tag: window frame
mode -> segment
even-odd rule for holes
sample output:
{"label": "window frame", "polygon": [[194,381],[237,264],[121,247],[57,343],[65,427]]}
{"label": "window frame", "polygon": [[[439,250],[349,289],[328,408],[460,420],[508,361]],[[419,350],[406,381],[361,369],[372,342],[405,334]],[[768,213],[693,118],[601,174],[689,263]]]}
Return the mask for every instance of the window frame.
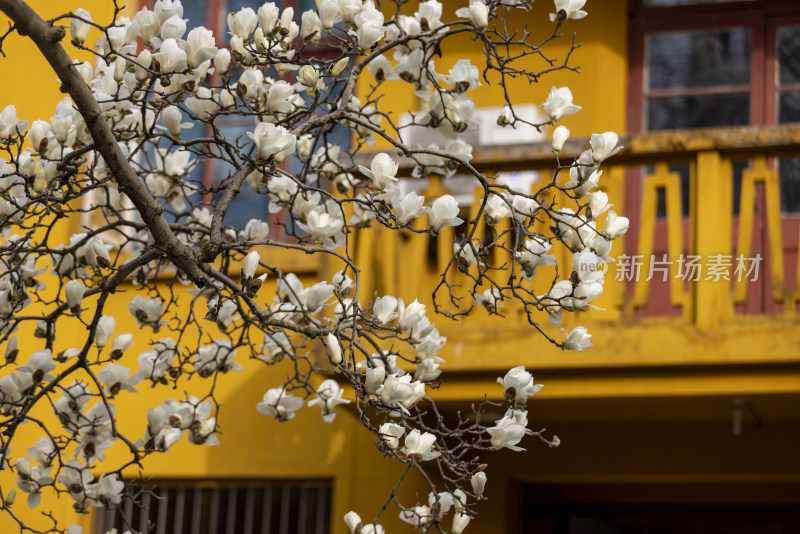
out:
{"label": "window frame", "polygon": [[629,72],[629,86],[626,122],[628,133],[639,133],[647,131],[646,114],[647,91],[646,38],[650,34],[684,31],[722,30],[734,28],[747,28],[751,33],[750,112],[749,125],[754,126],[777,124],[777,103],[776,98],[777,82],[776,73],[777,33],[780,27],[800,25],[800,4],[794,0],[754,0],[750,2],[734,2],[664,7],[646,7],[641,0],[632,0],[630,15]]}

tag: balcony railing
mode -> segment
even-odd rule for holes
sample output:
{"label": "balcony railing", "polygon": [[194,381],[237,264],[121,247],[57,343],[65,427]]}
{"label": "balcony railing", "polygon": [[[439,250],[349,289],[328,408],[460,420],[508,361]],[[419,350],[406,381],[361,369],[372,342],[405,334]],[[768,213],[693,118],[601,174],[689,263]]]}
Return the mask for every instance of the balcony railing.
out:
{"label": "balcony railing", "polygon": [[[615,244],[603,296],[595,302],[602,309],[565,320],[567,330],[573,324],[585,324],[606,342],[607,357],[598,358],[609,365],[684,362],[683,351],[702,352],[698,361],[715,360],[751,361],[759,346],[774,347],[775,338],[788,327],[799,328],[796,321],[800,290],[800,264],[798,260],[800,213],[781,212],[781,186],[792,185],[788,174],[782,181],[778,170],[793,162],[783,158],[800,157],[800,124],[760,128],[753,127],[659,132],[620,138],[626,149],[603,164],[605,170],[600,182],[618,212],[631,219],[631,231]],[[357,260],[373,268],[364,272],[362,295],[391,294],[413,299],[423,294],[430,307],[432,299],[422,291],[436,286],[453,253],[454,230],[448,227],[436,239],[373,228],[360,231],[357,240]],[[473,340],[496,348],[490,358],[472,355],[462,361],[464,369],[504,366],[504,350],[522,347],[552,354],[540,344],[520,305],[511,303],[500,309],[505,317],[502,321],[482,313],[453,324],[436,325],[469,347]],[[555,164],[549,144],[475,150],[475,166],[488,173],[535,170],[549,177]],[[588,140],[570,140],[562,153],[562,161],[570,161],[588,146]],[[432,178],[426,185],[426,197],[446,192],[444,182]],[[510,252],[500,250],[489,261],[493,266],[511,262]],[[610,357],[622,344],[631,350],[638,346],[638,355]],[[570,266],[571,254],[564,249],[557,258],[562,267]],[[772,357],[798,360],[797,349]],[[472,201],[469,218],[476,218],[480,203]],[[712,338],[719,344],[705,352],[701,345]],[[455,272],[449,282],[459,284],[467,279]],[[735,340],[747,330],[749,337],[738,347]],[[638,277],[629,269],[640,261]],[[495,339],[491,336],[517,338],[515,342]]]}

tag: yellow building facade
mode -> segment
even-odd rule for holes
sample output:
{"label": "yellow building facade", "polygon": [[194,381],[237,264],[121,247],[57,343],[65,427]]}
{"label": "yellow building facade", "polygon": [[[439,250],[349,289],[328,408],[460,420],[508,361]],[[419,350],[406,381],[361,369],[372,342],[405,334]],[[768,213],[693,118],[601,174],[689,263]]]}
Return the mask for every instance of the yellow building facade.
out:
{"label": "yellow building facade", "polygon": [[[618,212],[631,218],[631,231],[616,247],[598,310],[565,318],[563,327],[588,326],[595,346],[582,352],[563,352],[542,338],[513,304],[502,309],[504,320],[479,311],[463,321],[435,320],[448,342],[443,351],[444,383],[434,396],[451,416],[485,395],[499,401],[504,393],[495,380],[513,366],[524,364],[545,387],[529,404],[531,428],[546,428],[561,438],[561,447],[552,450],[532,439],[522,443],[527,452],[489,454],[487,496],[466,532],[616,533],[620,532],[796,532],[800,502],[800,264],[800,181],[793,167],[800,153],[800,117],[793,116],[795,94],[800,95],[800,63],[792,48],[800,41],[800,10],[791,2],[765,0],[719,3],[622,0],[593,0],[586,6],[589,16],[564,26],[581,44],[572,61],[582,72],[560,71],[544,76],[537,86],[516,79],[509,90],[521,104],[540,105],[552,86],[569,86],[583,111],[563,120],[573,136],[563,153],[577,157],[592,132],[619,131],[626,149],[604,164],[603,186]],[[269,524],[265,532],[347,532],[342,516],[353,509],[367,519],[384,504],[402,466],[381,456],[355,416],[344,409],[330,426],[321,424],[317,410],[305,409],[289,423],[278,423],[253,412],[264,391],[281,381],[284,371],[243,362],[245,372],[225,375],[216,393],[222,403],[220,447],[197,447],[181,441],[167,454],[148,458],[140,474],[161,484],[174,508],[152,506],[153,532],[200,532],[194,525],[219,521],[218,532],[248,532]],[[431,304],[430,291],[452,252],[453,233],[444,231],[436,243],[404,239],[396,232],[365,230],[356,237],[355,255],[365,270],[362,294],[393,294]],[[33,46],[17,36],[3,43],[1,105],[16,104],[18,116],[31,121],[49,117],[62,96],[55,77]],[[551,171],[554,163],[548,142],[475,146],[475,165],[487,172]],[[144,429],[144,412],[170,394],[140,386],[140,394],[118,398],[120,426],[134,434]],[[40,523],[43,508],[62,521],[83,523],[86,532],[101,532],[102,515],[78,516],[66,497],[29,512],[20,498],[13,511]],[[275,264],[312,282],[329,271],[313,257],[287,252]],[[72,7],[86,7],[100,23],[112,13],[105,0],[57,3],[41,0],[30,3],[47,18]],[[442,71],[464,57],[479,65],[481,54],[466,38],[443,50]],[[390,106],[399,115],[422,106],[400,81],[389,84]],[[532,12],[519,11],[519,21],[540,32],[552,7],[538,0]],[[471,94],[479,107],[496,108],[504,104],[499,88],[484,85]],[[402,487],[398,498],[409,504],[428,495],[425,486],[412,478]],[[391,505],[380,521],[391,533],[408,531]],[[118,331],[137,332],[135,320],[126,310],[117,314]],[[569,49],[569,38],[556,42],[549,52],[561,58]],[[221,2],[200,3],[199,12],[227,9]],[[241,524],[220,519],[235,513],[254,516]],[[432,194],[450,185],[433,179],[424,185]],[[15,532],[17,523],[0,517],[0,532]],[[697,257],[702,272],[689,275],[688,258]],[[17,478],[2,472],[0,485],[11,488]],[[449,15],[462,4],[446,0],[444,10]],[[65,241],[79,226],[61,228]],[[121,311],[127,306],[124,295],[116,296]]]}

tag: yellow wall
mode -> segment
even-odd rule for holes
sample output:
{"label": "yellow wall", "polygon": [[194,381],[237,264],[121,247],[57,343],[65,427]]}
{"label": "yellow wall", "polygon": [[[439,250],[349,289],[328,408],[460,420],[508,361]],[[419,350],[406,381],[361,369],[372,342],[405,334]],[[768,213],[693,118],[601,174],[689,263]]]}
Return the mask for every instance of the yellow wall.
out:
{"label": "yellow wall", "polygon": [[[625,122],[628,31],[627,16],[628,2],[624,0],[604,0],[602,4],[588,5],[589,15],[583,19],[566,23],[562,28],[562,37],[544,45],[543,51],[550,58],[564,59],[571,46],[573,32],[580,47],[574,52],[569,63],[570,67],[580,67],[580,73],[566,70],[545,74],[535,85],[522,78],[507,79],[507,89],[514,103],[539,105],[545,102],[551,87],[568,86],[572,90],[575,104],[583,107],[581,111],[560,121],[577,137],[608,131],[625,132]],[[465,35],[446,41],[442,49],[442,58],[434,57],[437,72],[445,74],[460,59],[468,59],[481,70],[485,62],[482,45]],[[534,4],[531,11],[513,10],[509,20],[509,32],[522,31],[525,25],[533,32],[529,42],[536,42],[549,36],[554,26],[547,18],[553,4],[543,2]],[[424,106],[403,81],[396,80],[383,83],[379,92],[385,95],[382,103],[393,111],[394,119],[410,110],[422,110]],[[482,86],[467,93],[475,102],[476,109],[484,107],[499,107],[505,104],[503,92],[498,83],[500,79],[494,72],[489,77],[491,85],[481,79]],[[519,67],[535,72],[542,72],[549,66],[535,55],[519,61]],[[442,20],[450,20],[455,10],[463,6],[463,1],[445,0]],[[366,72],[360,80],[358,96],[366,95],[374,83],[372,76]],[[390,145],[385,141],[377,140],[374,149],[387,149]],[[404,9],[412,14],[415,9],[411,4]],[[395,63],[389,52],[386,58]]]}
{"label": "yellow wall", "polygon": [[[505,320],[489,319],[481,312],[467,324],[436,320],[449,342],[444,354],[451,377],[438,394],[452,410],[465,407],[465,401],[486,392],[495,400],[503,393],[493,380],[513,365],[526,364],[546,386],[540,395],[543,409],[532,400],[531,419],[534,425],[550,426],[564,438],[565,448],[552,452],[532,439],[526,443],[528,455],[502,454],[489,470],[489,501],[478,508],[480,515],[468,532],[503,532],[507,526],[515,481],[552,482],[560,480],[607,481],[626,469],[632,476],[652,468],[636,455],[642,448],[659,447],[692,455],[692,440],[704,439],[704,458],[723,451],[711,469],[681,459],[680,453],[670,454],[665,468],[640,475],[638,482],[668,479],[673,465],[675,477],[723,480],[735,472],[739,452],[749,458],[758,457],[758,438],[752,436],[730,448],[728,425],[715,415],[711,430],[703,420],[683,421],[701,405],[715,414],[729,406],[711,408],[697,400],[739,394],[756,396],[787,395],[785,406],[796,406],[797,372],[785,369],[800,360],[793,342],[782,334],[797,323],[764,318],[717,330],[714,336],[702,336],[685,324],[664,320],[643,324],[621,323],[612,305],[594,324],[595,348],[586,352],[565,354],[533,333],[516,314]],[[316,409],[303,409],[292,422],[280,424],[255,412],[254,407],[266,390],[280,383],[286,371],[279,365],[269,369],[241,354],[237,358],[247,371],[225,375],[216,392],[223,405],[220,417],[222,446],[213,448],[193,446],[183,440],[169,454],[151,457],[144,463],[143,476],[156,478],[221,479],[261,479],[324,478],[333,480],[333,533],[344,534],[343,514],[354,508],[366,520],[382,505],[403,466],[381,457],[355,416],[343,409],[333,424],[324,426]],[[560,72],[547,76],[535,87],[521,81],[510,84],[518,103],[542,104],[551,86],[569,85],[582,111],[563,120],[576,137],[609,130],[624,132],[627,68],[627,1],[606,0],[588,4],[589,17],[566,24],[567,43],[573,30],[584,45],[574,53],[573,65],[581,65],[583,74]],[[14,102],[19,117],[30,121],[49,118],[61,97],[54,77],[34,46],[15,35],[3,44],[7,57],[0,60],[7,82],[0,85],[0,107]],[[368,247],[360,245],[383,278],[374,282],[377,287],[408,291],[408,282],[431,282],[418,262],[402,263],[410,257],[397,241],[385,240]],[[121,430],[139,438],[144,433],[146,410],[168,397],[183,398],[183,391],[139,384],[140,395],[121,393],[117,403]],[[759,437],[772,440],[768,456],[752,466],[755,476],[782,475],[798,480],[799,466],[781,461],[798,441],[797,429],[786,422]],[[471,58],[476,65],[481,55],[472,41],[464,38],[444,48],[436,64],[445,71],[459,58]],[[30,520],[49,509],[60,519],[72,518],[70,499],[45,499],[37,511],[28,511],[21,493],[13,511]],[[421,107],[402,82],[393,82],[385,89],[389,105],[397,113]],[[514,11],[517,24],[529,23],[537,34],[551,27],[546,14],[552,6],[541,0],[532,12]],[[118,333],[139,331],[126,308],[127,298],[123,293],[113,298]],[[472,93],[478,107],[500,106],[502,101],[499,89],[485,86]],[[633,441],[626,438],[635,433],[632,425],[646,418],[664,418],[673,434],[653,426]],[[106,0],[70,2],[88,8],[97,22],[108,20],[110,13]],[[428,492],[413,476],[400,493],[404,504],[413,504],[416,490],[424,501]],[[78,327],[59,330],[57,349],[77,344],[83,332]],[[149,336],[141,335],[122,361],[133,370]],[[391,505],[381,521],[390,532],[405,531]],[[65,9],[64,3],[41,0],[32,3],[49,17]],[[652,400],[646,411],[627,413],[622,409],[644,398]],[[20,441],[27,446],[36,440],[35,426],[24,425]],[[684,402],[680,417],[669,419],[673,406],[662,399],[679,399]],[[393,266],[379,264],[375,250],[396,254]],[[747,365],[750,372],[723,372],[711,365]],[[0,474],[4,493],[16,482],[8,472]],[[17,531],[5,516],[0,517],[0,533]],[[186,388],[191,392],[207,387],[207,383],[195,378]],[[589,399],[597,423],[581,417]],[[448,17],[463,3],[447,1],[444,10]],[[549,49],[559,58],[567,51],[563,43]],[[74,221],[61,228],[66,239],[76,227]],[[598,475],[597,464],[614,458]],[[14,452],[20,456],[25,446],[16,444]],[[680,367],[681,371],[664,371],[664,366]],[[358,89],[363,96],[368,74]],[[613,424],[615,435],[602,435]],[[775,408],[782,420],[792,417]]]}

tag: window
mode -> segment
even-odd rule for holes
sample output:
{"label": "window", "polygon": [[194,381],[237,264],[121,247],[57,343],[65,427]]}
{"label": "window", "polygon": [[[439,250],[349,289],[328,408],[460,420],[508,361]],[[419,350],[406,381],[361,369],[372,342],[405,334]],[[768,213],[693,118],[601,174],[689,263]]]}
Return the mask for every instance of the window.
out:
{"label": "window", "polygon": [[331,485],[327,482],[320,482],[273,484],[244,484],[240,483],[212,486],[194,486],[160,483],[155,487],[129,487],[129,492],[117,509],[99,511],[95,521],[95,531],[102,533],[114,528],[119,532],[131,530],[145,534],[326,534],[330,533]]}
{"label": "window", "polygon": [[[267,195],[255,195],[248,184],[244,184],[226,214],[224,224],[239,228],[243,228],[251,218],[270,221],[270,238],[279,241],[293,241],[301,231],[294,226],[293,222],[286,212],[269,214]],[[229,35],[227,24],[227,14],[248,7],[256,11],[264,4],[266,0],[182,0],[184,11],[183,18],[188,19],[187,28],[203,26],[214,31],[217,46],[227,46]],[[215,118],[215,124],[229,140],[237,140],[245,145],[251,143],[245,133],[254,129],[254,123],[252,119],[243,120],[239,117],[222,115]],[[207,187],[218,185],[236,170],[230,165],[220,160],[206,159],[196,170],[197,175],[202,177],[199,181]],[[299,24],[302,11],[316,9],[315,0],[271,0],[282,9],[293,8],[295,13],[295,19]],[[325,139],[346,149],[350,147],[350,137],[349,130],[339,127],[328,134]],[[296,171],[301,167],[297,159],[289,158],[281,165],[289,170]],[[329,56],[332,51],[322,47],[315,50],[315,56],[321,58]],[[236,69],[232,75],[232,85],[238,80],[242,69]],[[203,199],[212,205],[216,199],[211,194]],[[199,125],[189,135],[202,136]],[[140,0],[141,4],[152,6],[155,0]],[[273,71],[267,70],[265,74],[274,78],[279,78]],[[286,79],[291,84],[293,79]]]}
{"label": "window", "polygon": [[[800,121],[800,3],[793,0],[714,1],[710,0],[638,0],[632,10],[628,128],[632,132],[690,128],[777,124]],[[800,213],[800,158],[783,158],[778,163],[780,173],[782,211]],[[688,168],[676,168],[684,177],[684,198],[688,193]],[[735,162],[735,186],[747,162]]]}

